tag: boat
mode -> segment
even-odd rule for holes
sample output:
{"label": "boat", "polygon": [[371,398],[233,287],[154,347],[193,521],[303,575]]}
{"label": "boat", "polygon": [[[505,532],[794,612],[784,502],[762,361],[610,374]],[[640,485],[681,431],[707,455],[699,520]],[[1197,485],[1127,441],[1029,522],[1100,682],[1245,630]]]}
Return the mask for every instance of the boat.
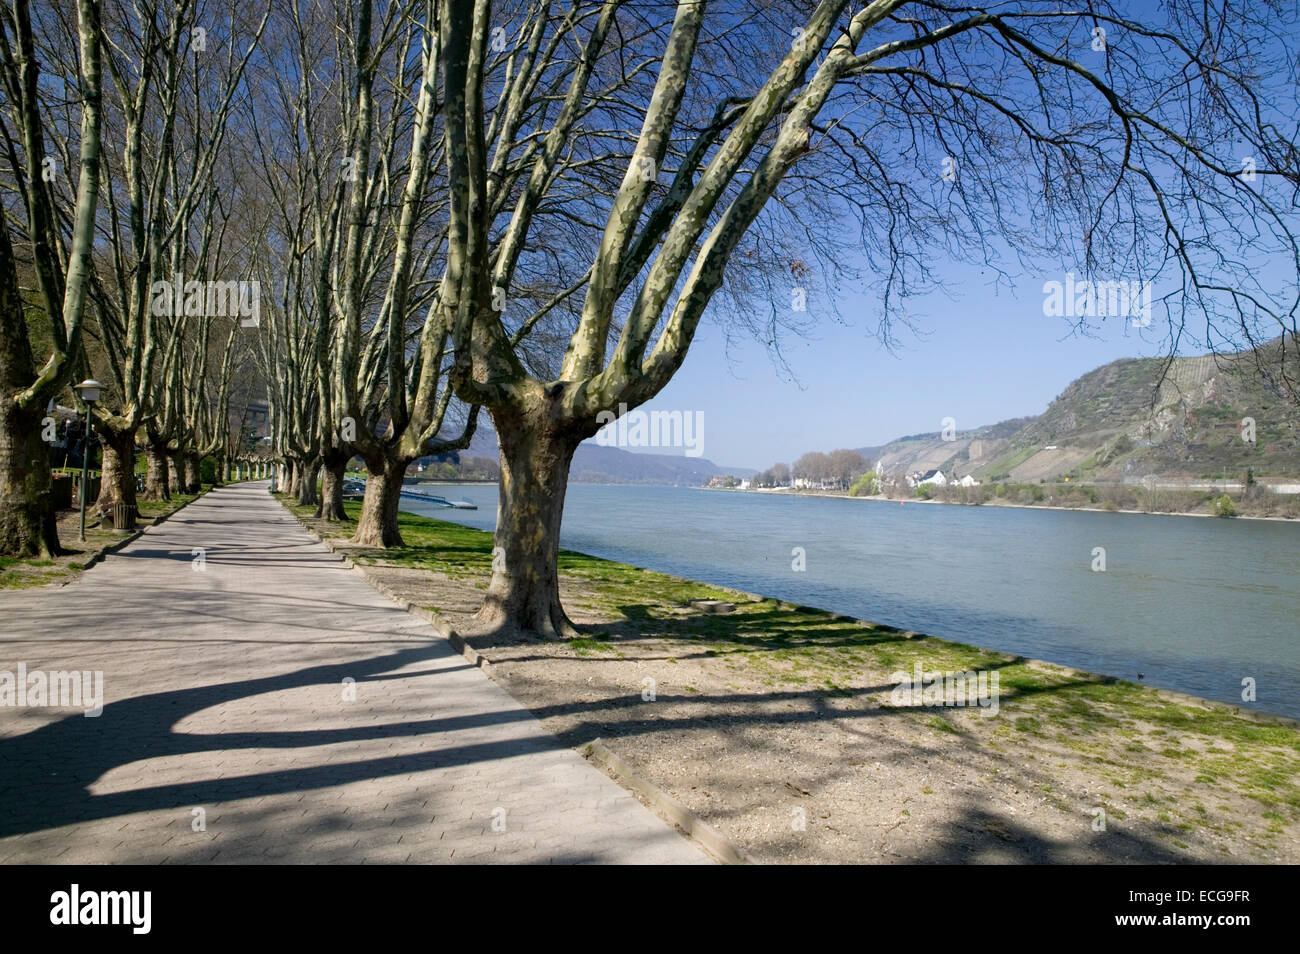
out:
{"label": "boat", "polygon": [[[453,509],[474,510],[478,509],[477,505],[471,500],[449,500],[443,497],[405,489],[400,491],[400,496],[418,500]],[[365,490],[366,481],[354,478],[349,478],[344,481],[343,493],[345,500],[358,500],[363,499]]]}
{"label": "boat", "polygon": [[401,496],[455,509],[472,510],[478,510],[477,505],[470,500],[449,500],[443,497],[403,489],[400,493]]}

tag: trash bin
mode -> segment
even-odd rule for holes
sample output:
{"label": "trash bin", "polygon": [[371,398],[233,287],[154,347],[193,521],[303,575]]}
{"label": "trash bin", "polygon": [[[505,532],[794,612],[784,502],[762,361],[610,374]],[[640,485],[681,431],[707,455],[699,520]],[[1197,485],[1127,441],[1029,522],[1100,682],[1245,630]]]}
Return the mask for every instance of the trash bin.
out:
{"label": "trash bin", "polygon": [[135,506],[118,500],[113,506],[112,513],[112,528],[119,531],[129,531],[135,529]]}
{"label": "trash bin", "polygon": [[76,507],[78,503],[73,490],[74,480],[71,475],[53,475],[51,479],[51,491],[56,509],[63,510]]}

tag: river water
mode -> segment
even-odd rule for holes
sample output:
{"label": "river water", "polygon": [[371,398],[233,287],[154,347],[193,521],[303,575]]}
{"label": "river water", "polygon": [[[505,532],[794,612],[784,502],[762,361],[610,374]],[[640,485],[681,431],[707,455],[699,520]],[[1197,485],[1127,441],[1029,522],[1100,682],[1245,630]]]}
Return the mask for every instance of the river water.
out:
{"label": "river water", "polygon": [[[711,491],[693,488],[572,484],[566,502],[561,544],[569,549],[938,636],[1112,675],[1182,692],[1300,718],[1300,523],[944,505]],[[488,530],[495,527],[496,486],[437,486],[432,493],[478,503],[478,511],[450,510],[404,499],[405,510]],[[1243,679],[1255,680],[1256,702],[1242,701]],[[806,570],[794,570],[795,548],[803,548]]]}

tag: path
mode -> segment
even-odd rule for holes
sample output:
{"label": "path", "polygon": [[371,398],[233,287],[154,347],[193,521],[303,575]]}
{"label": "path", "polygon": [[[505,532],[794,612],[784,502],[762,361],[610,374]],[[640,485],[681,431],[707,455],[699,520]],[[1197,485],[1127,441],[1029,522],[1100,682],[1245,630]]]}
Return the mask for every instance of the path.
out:
{"label": "path", "polygon": [[[561,744],[520,704],[456,653],[423,621],[397,608],[308,535],[257,482],[212,491],[69,585],[0,593],[0,671],[103,670],[104,708],[101,716],[86,718],[78,708],[0,707],[0,863],[361,862],[702,862],[708,859],[613,781]],[[195,569],[195,548],[202,548],[204,569]]]}

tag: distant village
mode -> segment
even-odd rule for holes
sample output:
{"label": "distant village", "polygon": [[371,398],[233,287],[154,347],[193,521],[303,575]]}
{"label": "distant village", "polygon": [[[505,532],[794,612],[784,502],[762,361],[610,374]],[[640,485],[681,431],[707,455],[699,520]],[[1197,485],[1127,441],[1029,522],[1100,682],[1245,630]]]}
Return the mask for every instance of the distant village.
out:
{"label": "distant village", "polygon": [[[729,475],[713,475],[703,485],[708,489],[818,491],[850,494],[854,496],[880,494],[887,483],[901,481],[886,474],[873,471],[868,467],[848,478],[841,476],[812,476],[795,472],[775,476],[770,469],[751,478]],[[937,487],[977,487],[982,483],[969,474],[958,477],[956,473],[946,474],[940,469],[914,471],[901,476],[901,480],[910,490],[926,485]]]}

